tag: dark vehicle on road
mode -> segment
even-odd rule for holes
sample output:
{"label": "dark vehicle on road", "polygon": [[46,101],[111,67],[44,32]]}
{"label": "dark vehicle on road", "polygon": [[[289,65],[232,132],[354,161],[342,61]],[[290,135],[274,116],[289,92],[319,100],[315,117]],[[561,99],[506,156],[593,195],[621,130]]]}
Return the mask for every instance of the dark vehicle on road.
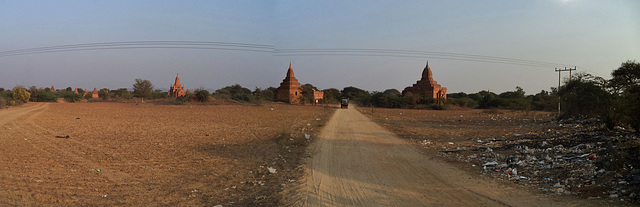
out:
{"label": "dark vehicle on road", "polygon": [[348,98],[341,98],[341,108],[348,108],[349,100]]}

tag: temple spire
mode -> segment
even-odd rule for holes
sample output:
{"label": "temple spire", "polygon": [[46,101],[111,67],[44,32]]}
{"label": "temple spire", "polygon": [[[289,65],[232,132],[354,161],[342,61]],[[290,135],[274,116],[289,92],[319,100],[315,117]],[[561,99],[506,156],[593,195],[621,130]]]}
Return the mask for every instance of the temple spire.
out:
{"label": "temple spire", "polygon": [[180,86],[181,86],[179,75],[179,74],[178,72],[175,80],[175,84],[174,85],[179,87]]}
{"label": "temple spire", "polygon": [[287,73],[287,77],[294,77],[294,73],[292,69],[292,65],[290,61],[290,65]]}
{"label": "temple spire", "polygon": [[431,72],[428,62],[428,60],[422,74],[422,80],[429,80],[429,81],[433,80],[432,72]]}

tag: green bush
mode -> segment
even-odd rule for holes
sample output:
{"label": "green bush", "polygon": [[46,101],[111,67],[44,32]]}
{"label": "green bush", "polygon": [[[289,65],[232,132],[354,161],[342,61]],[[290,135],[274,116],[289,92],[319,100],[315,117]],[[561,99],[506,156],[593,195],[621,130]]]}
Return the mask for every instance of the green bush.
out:
{"label": "green bush", "polygon": [[82,98],[82,94],[76,94],[71,91],[64,91],[60,92],[57,92],[59,97],[64,99],[67,102],[73,103],[82,101],[83,96]]}
{"label": "green bush", "polygon": [[40,102],[56,102],[57,100],[57,98],[56,93],[48,91],[44,91],[37,94],[37,101]]}
{"label": "green bush", "polygon": [[201,89],[197,89],[199,90],[195,90],[194,93],[196,97],[196,101],[201,102],[208,102],[209,100],[210,94],[207,90]]}

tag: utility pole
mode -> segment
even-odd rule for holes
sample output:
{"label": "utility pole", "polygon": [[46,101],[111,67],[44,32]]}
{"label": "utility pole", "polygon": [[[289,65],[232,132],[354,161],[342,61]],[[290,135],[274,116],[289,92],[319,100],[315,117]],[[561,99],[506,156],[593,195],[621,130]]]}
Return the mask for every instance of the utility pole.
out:
{"label": "utility pole", "polygon": [[566,68],[562,69],[555,68],[555,72],[558,72],[559,76],[558,77],[558,86],[557,90],[558,94],[558,116],[560,115],[561,107],[561,103],[560,105],[561,99],[559,93],[561,81],[561,72],[564,71],[569,71],[569,81],[571,81],[571,71],[576,70],[577,68],[577,66],[574,66],[574,68],[570,68],[564,67]]}

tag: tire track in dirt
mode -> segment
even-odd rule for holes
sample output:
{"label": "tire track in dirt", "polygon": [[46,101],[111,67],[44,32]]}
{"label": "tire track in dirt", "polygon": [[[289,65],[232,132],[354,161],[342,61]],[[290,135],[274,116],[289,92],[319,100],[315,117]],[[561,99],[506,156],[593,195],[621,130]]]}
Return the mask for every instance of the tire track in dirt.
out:
{"label": "tire track in dirt", "polygon": [[316,141],[309,148],[311,156],[307,161],[307,174],[296,195],[288,202],[297,206],[558,206],[585,205],[589,203],[572,200],[545,198],[539,195],[472,177],[464,172],[424,154],[411,144],[376,124],[353,108],[345,110],[338,110],[323,129]]}

